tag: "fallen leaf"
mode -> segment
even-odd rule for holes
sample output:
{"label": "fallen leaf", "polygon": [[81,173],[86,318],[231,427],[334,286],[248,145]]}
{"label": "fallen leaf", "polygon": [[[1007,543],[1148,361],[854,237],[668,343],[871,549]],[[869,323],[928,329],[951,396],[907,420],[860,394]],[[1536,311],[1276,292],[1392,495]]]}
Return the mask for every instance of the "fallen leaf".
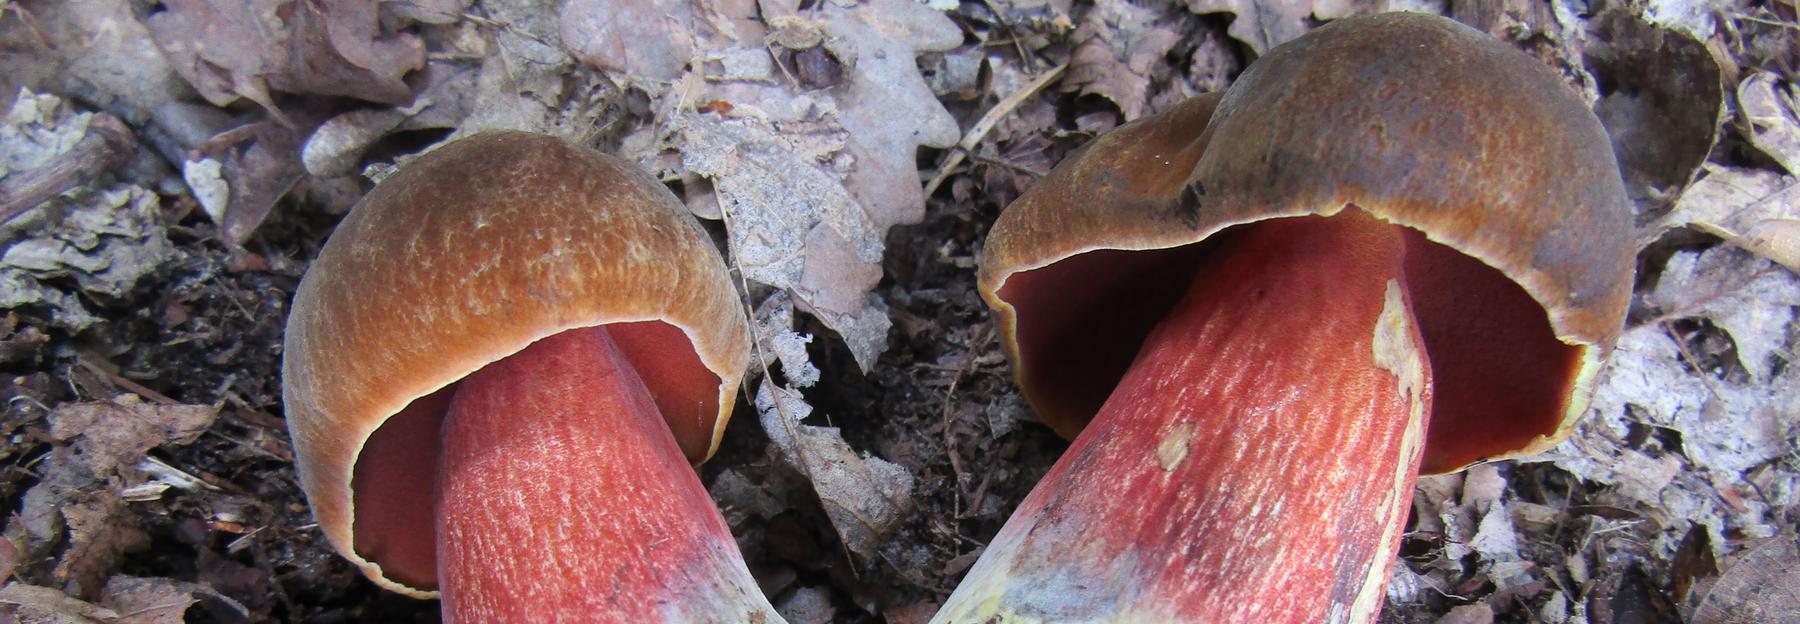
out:
{"label": "fallen leaf", "polygon": [[1709,533],[1705,526],[1691,525],[1671,561],[1672,595],[1682,607],[1685,614],[1691,619],[1692,613],[1720,573]]}
{"label": "fallen leaf", "polygon": [[1515,528],[1511,521],[1511,517],[1503,503],[1496,502],[1482,514],[1475,533],[1468,544],[1483,560],[1491,562],[1503,562],[1519,560],[1519,545]]}
{"label": "fallen leaf", "polygon": [[188,444],[213,423],[219,411],[211,406],[149,404],[127,394],[111,401],[76,403],[59,406],[48,415],[49,439],[58,443],[36,468],[41,480],[24,493],[19,514],[23,543],[33,563],[71,595],[92,598],[119,568],[126,554],[146,547],[150,541],[120,493],[127,484],[139,480],[135,467],[152,448],[168,444]]}
{"label": "fallen leaf", "polygon": [[1257,0],[1187,0],[1187,7],[1196,14],[1230,13],[1234,16],[1228,28],[1231,37],[1247,45],[1256,56],[1261,56],[1277,45],[1298,37],[1311,29],[1309,22],[1315,1],[1311,0],[1296,0],[1289,2],[1265,2]]}
{"label": "fallen leaf", "polygon": [[[683,2],[582,1],[566,4],[561,15],[565,45],[656,98],[653,138],[628,138],[639,160],[668,179],[683,179],[688,203],[700,217],[725,217],[733,263],[750,279],[791,293],[797,308],[814,316],[844,339],[858,365],[867,370],[886,347],[891,320],[873,289],[880,279],[884,237],[888,227],[921,220],[925,203],[915,154],[920,146],[948,147],[960,138],[958,128],[919,72],[918,57],[922,52],[951,50],[961,43],[962,33],[942,14],[912,0],[872,0],[824,3],[802,12],[794,2],[691,4]],[[656,14],[647,26],[619,31],[620,16],[637,10]],[[691,39],[657,41],[656,33],[691,23]],[[616,33],[618,39],[595,39],[601,33]]]}
{"label": "fallen leaf", "polygon": [[[239,246],[250,238],[279,200],[306,175],[301,159],[301,142],[304,134],[289,122],[285,124],[273,119],[266,119],[225,131],[195,150],[202,159],[194,162],[210,168],[206,161],[218,162],[216,175],[193,176],[211,185],[203,187],[215,203],[222,197],[225,202],[222,209],[214,205],[207,207],[208,213],[219,226],[224,240]],[[217,185],[221,180],[225,185],[223,191]],[[190,175],[184,166],[184,178]]]}
{"label": "fallen leaf", "polygon": [[1117,0],[1100,0],[1084,15],[1072,37],[1073,48],[1067,73],[1062,80],[1063,90],[1102,96],[1114,103],[1122,113],[1124,122],[1134,120],[1147,113],[1152,70],[1159,64],[1166,64],[1165,58],[1182,38],[1182,34],[1172,28],[1163,9]]}
{"label": "fallen leaf", "polygon": [[696,22],[690,3],[685,0],[571,0],[562,6],[560,25],[562,39],[574,56],[601,69],[618,73],[630,83],[658,91],[677,78],[697,53]]}
{"label": "fallen leaf", "polygon": [[203,405],[165,405],[146,403],[134,395],[123,395],[110,401],[75,403],[58,406],[48,417],[51,439],[72,443],[80,463],[96,474],[103,474],[121,467],[136,464],[150,449],[167,444],[184,445],[190,443],[209,427],[218,418],[219,408]]}
{"label": "fallen leaf", "polygon": [[1795,614],[1800,614],[1800,545],[1792,534],[1767,540],[1748,549],[1745,554],[1727,564],[1724,571],[1696,610],[1692,620],[1696,624],[1754,624],[1792,621]]}
{"label": "fallen leaf", "polygon": [[1470,605],[1465,605],[1452,608],[1449,612],[1436,620],[1436,624],[1493,624],[1495,617],[1493,609],[1485,603],[1478,603]]}
{"label": "fallen leaf", "polygon": [[1654,0],[1643,5],[1645,19],[1666,27],[1680,29],[1694,39],[1703,40],[1710,38],[1717,32],[1717,21],[1714,16],[1719,12],[1719,4],[1714,0]]}
{"label": "fallen leaf", "polygon": [[905,468],[878,458],[861,456],[845,442],[837,428],[806,425],[799,422],[812,411],[797,392],[782,388],[765,378],[754,398],[760,421],[783,460],[808,478],[845,547],[860,557],[868,559],[910,508],[915,479]]}
{"label": "fallen leaf", "polygon": [[783,292],[777,292],[764,300],[755,311],[755,335],[765,359],[764,366],[780,363],[783,377],[793,388],[804,388],[812,386],[819,380],[820,372],[810,360],[806,351],[806,345],[813,341],[811,336],[793,331],[794,311],[791,298]]}
{"label": "fallen leaf", "polygon": [[1715,143],[1724,115],[1724,94],[1720,65],[1702,41],[1640,19],[1628,10],[1614,8],[1590,20],[1585,62],[1603,92],[1595,111],[1610,136],[1627,189],[1637,205],[1641,223],[1664,213],[1699,171]]}
{"label": "fallen leaf", "polygon": [[1800,118],[1796,117],[1795,93],[1791,84],[1780,81],[1779,77],[1769,72],[1757,72],[1746,77],[1737,87],[1738,102],[1748,128],[1751,144],[1777,162],[1791,174],[1800,174]]}
{"label": "fallen leaf", "polygon": [[737,526],[751,516],[765,520],[772,518],[786,509],[786,506],[776,493],[770,491],[767,487],[752,482],[744,473],[734,469],[727,468],[714,478],[708,490],[726,517],[729,525]]}
{"label": "fallen leaf", "polygon": [[76,491],[55,502],[67,534],[61,539],[67,545],[57,556],[52,577],[72,596],[85,597],[95,595],[104,587],[103,582],[123,565],[125,555],[150,547],[150,537],[141,528],[135,515],[114,491]]}
{"label": "fallen leaf", "polygon": [[120,614],[116,619],[108,620],[108,624],[181,624],[187,621],[186,615],[190,608],[204,602],[217,619],[219,612],[231,613],[241,621],[249,621],[251,614],[246,607],[205,585],[164,578],[152,578],[117,575],[108,580],[99,602]]}
{"label": "fallen leaf", "polygon": [[0,589],[0,604],[16,607],[12,614],[20,624],[91,624],[95,622],[106,622],[120,616],[117,612],[67,595],[55,589],[13,582]]}
{"label": "fallen leaf", "polygon": [[[138,20],[134,3],[127,0],[64,0],[31,3],[35,24],[48,39],[57,42],[54,47],[32,46],[55,60],[43,63],[54,74],[37,87],[60,93],[71,94],[126,119],[135,125],[144,123],[156,109],[166,103],[192,96],[192,91],[154,43],[145,25]],[[22,65],[8,62],[8,72]],[[0,91],[0,95],[12,95],[10,91]]]}
{"label": "fallen leaf", "polygon": [[1587,38],[1587,21],[1579,12],[1588,10],[1565,0],[1546,2],[1538,0],[1491,0],[1480,2],[1454,2],[1450,8],[1449,16],[1464,24],[1488,33],[1498,39],[1516,46],[1559,74],[1575,93],[1592,108],[1600,96],[1595,79],[1585,68],[1583,47]]}
{"label": "fallen leaf", "polygon": [[179,73],[212,104],[225,107],[241,96],[258,103],[278,119],[286,119],[274,103],[271,90],[308,94],[344,96],[389,104],[405,104],[413,97],[403,75],[424,66],[424,44],[417,36],[403,32],[392,34],[382,32],[376,3],[357,0],[167,0],[165,10],[149,17],[149,31]]}
{"label": "fallen leaf", "polygon": [[476,88],[476,69],[448,62],[433,61],[423,70],[421,79],[425,85],[410,105],[398,108],[368,108],[349,111],[327,120],[311,133],[301,150],[301,161],[307,173],[318,178],[334,178],[357,173],[364,153],[373,144],[392,133],[412,130],[455,128],[469,113]]}
{"label": "fallen leaf", "polygon": [[1776,369],[1785,365],[1794,355],[1787,350],[1789,328],[1795,320],[1795,306],[1800,306],[1800,279],[1765,262],[1727,248],[1702,252],[1680,252],[1670,258],[1655,289],[1649,295],[1648,300],[1670,315],[1706,318],[1728,334],[1737,348],[1737,359],[1755,382],[1764,383],[1772,381]]}
{"label": "fallen leaf", "polygon": [[456,54],[481,59],[481,66],[475,70],[475,86],[468,96],[468,113],[457,129],[458,135],[499,128],[559,133],[565,137],[580,137],[601,123],[594,111],[602,109],[587,98],[606,78],[591,70],[583,70],[563,47],[562,38],[558,38],[558,3],[547,0],[497,0],[480,4],[484,18],[479,22],[460,22],[453,42]]}
{"label": "fallen leaf", "polygon": [[207,602],[213,615],[230,612],[240,621],[248,621],[250,612],[235,601],[203,585],[162,578],[148,578],[119,575],[108,579],[98,605],[52,588],[12,583],[0,589],[0,616],[10,615],[22,624],[180,624],[186,621],[186,612],[197,603]]}
{"label": "fallen leaf", "polygon": [[1713,235],[1800,273],[1800,180],[1768,171],[1735,168],[1710,164],[1705,167],[1703,176],[1686,190],[1666,217],[1645,232],[1640,239],[1646,242],[1658,238],[1669,229],[1690,226]]}
{"label": "fallen leaf", "polygon": [[1332,20],[1361,15],[1401,11],[1420,12],[1438,14],[1446,13],[1446,0],[1313,0],[1313,13],[1319,20]]}
{"label": "fallen leaf", "polygon": [[[1593,415],[1579,422],[1576,434],[1543,457],[1580,478],[1617,486],[1614,491],[1641,504],[1666,527],[1707,526],[1717,542],[1727,529],[1752,535],[1768,535],[1780,520],[1771,500],[1745,499],[1726,507],[1716,493],[1724,484],[1741,482],[1746,472],[1789,453],[1796,425],[1786,416],[1800,411],[1800,383],[1792,365],[1777,365],[1775,358],[1792,358],[1788,341],[1800,297],[1800,276],[1734,248],[1722,246],[1703,251],[1677,251],[1647,299],[1664,317],[1625,330],[1598,379],[1591,405]],[[1704,319],[1734,345],[1738,361],[1705,367],[1668,320]],[[1680,444],[1667,449],[1632,441],[1633,432],[1648,429],[1676,432]],[[1659,532],[1655,548],[1670,553],[1679,545],[1680,531]]]}
{"label": "fallen leaf", "polygon": [[824,587],[803,587],[797,589],[775,606],[778,612],[789,624],[828,624],[834,621],[836,612],[831,603],[831,593]]}

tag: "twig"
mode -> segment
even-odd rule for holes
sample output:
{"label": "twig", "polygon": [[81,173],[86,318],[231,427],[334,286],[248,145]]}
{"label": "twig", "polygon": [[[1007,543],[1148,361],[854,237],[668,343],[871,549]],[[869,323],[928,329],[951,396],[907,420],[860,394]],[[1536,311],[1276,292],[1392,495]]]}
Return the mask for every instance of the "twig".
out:
{"label": "twig", "polygon": [[141,397],[162,405],[178,405],[182,403],[163,394],[103,368],[83,355],[77,357],[77,362],[81,367],[118,387],[131,392]]}
{"label": "twig", "polygon": [[1026,100],[1059,78],[1068,69],[1068,64],[1064,63],[1053,68],[1029,84],[998,102],[968,131],[924,189],[924,195],[929,199],[951,174],[999,122],[1019,107]]}
{"label": "twig", "polygon": [[6,223],[27,211],[60,194],[88,183],[102,174],[126,164],[135,152],[136,140],[125,124],[112,115],[102,112],[93,114],[84,137],[72,148],[40,166],[0,180],[0,223]]}
{"label": "twig", "polygon": [[1724,402],[1724,396],[1714,382],[1711,375],[1687,347],[1683,338],[1675,329],[1672,322],[1664,321],[1661,326],[1667,336],[1677,348],[1679,356],[1686,364],[1694,369],[1695,375],[1716,401]]}
{"label": "twig", "polygon": [[[955,372],[941,400],[940,417],[946,451],[952,468],[952,481],[954,485],[953,508],[953,518],[960,518],[963,492],[961,477],[963,472],[951,420],[956,392],[960,382],[991,338],[991,325],[986,325],[981,331],[978,338],[971,343],[969,352]],[[961,554],[959,549],[957,555]]]}
{"label": "twig", "polygon": [[1790,29],[1800,29],[1800,24],[1773,19],[1750,15],[1742,13],[1734,13],[1731,17],[1741,20],[1767,25]]}

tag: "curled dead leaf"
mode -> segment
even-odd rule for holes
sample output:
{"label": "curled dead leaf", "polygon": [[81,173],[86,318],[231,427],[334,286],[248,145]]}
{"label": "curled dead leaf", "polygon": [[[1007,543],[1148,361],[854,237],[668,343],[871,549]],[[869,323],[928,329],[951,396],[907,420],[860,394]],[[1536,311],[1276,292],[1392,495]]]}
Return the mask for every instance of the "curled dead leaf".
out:
{"label": "curled dead leaf", "polygon": [[797,392],[783,388],[765,378],[754,398],[760,421],[783,460],[807,477],[844,545],[851,552],[866,559],[873,555],[883,539],[897,524],[910,508],[914,478],[905,468],[876,457],[866,457],[858,453],[845,442],[837,428],[806,425],[798,421],[812,411]]}
{"label": "curled dead leaf", "polygon": [[1704,44],[1681,31],[1658,26],[1622,9],[1613,9],[1590,20],[1585,63],[1603,91],[1595,111],[1610,136],[1628,190],[1639,209],[1641,223],[1664,213],[1698,173],[1717,139],[1724,112],[1724,91],[1720,64]]}
{"label": "curled dead leaf", "polygon": [[167,0],[164,10],[148,19],[149,32],[180,74],[213,105],[226,106],[241,96],[257,103],[286,124],[286,118],[274,103],[271,90],[310,94],[345,96],[390,104],[404,104],[413,97],[403,75],[424,66],[424,44],[415,34],[383,32],[376,3],[355,0]]}

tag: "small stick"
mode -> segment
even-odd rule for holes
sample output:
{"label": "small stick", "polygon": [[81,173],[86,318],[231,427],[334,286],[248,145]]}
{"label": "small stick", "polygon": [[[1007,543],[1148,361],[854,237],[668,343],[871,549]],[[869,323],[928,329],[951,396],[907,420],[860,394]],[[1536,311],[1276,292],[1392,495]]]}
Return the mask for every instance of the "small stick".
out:
{"label": "small stick", "polygon": [[12,175],[0,181],[0,223],[6,223],[27,211],[58,195],[87,183],[104,173],[127,163],[136,150],[137,140],[121,120],[107,113],[95,113],[89,124],[86,135],[71,149],[39,167]]}
{"label": "small stick", "polygon": [[995,104],[965,135],[936,174],[924,188],[924,195],[929,199],[941,185],[997,124],[1030,97],[1059,78],[1068,69],[1068,64],[1064,63],[1053,68],[1026,86]]}

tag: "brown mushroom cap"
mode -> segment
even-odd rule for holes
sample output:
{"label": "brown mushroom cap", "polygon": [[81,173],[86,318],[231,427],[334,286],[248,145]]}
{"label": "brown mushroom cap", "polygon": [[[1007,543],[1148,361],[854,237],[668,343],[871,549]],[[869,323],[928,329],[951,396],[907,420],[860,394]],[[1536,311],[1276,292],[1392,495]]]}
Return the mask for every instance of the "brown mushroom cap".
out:
{"label": "brown mushroom cap", "polygon": [[1423,467],[1426,472],[1450,471],[1476,461],[1538,453],[1566,437],[1585,404],[1597,368],[1620,331],[1631,288],[1630,208],[1607,136],[1595,117],[1546,66],[1487,35],[1438,16],[1396,13],[1338,20],[1257,60],[1223,96],[1203,96],[1105,135],[1042,180],[1004,211],[988,237],[979,276],[980,290],[997,315],[1018,381],[1043,420],[1070,438],[1092,416],[1130,362],[1145,333],[1181,293],[1170,277],[1190,274],[1213,236],[1234,227],[1274,218],[1337,214],[1350,205],[1423,234],[1408,273],[1417,290],[1449,289],[1419,312],[1440,386]]}
{"label": "brown mushroom cap", "polygon": [[458,140],[416,159],[382,182],[343,220],[301,282],[287,325],[284,367],[284,399],[302,483],[321,527],[337,548],[383,586],[426,598],[435,584],[431,490],[446,389],[470,373],[566,329],[605,325],[639,372],[689,460],[699,463],[713,453],[726,424],[749,353],[749,337],[725,266],[709,238],[672,194],[653,178],[625,162],[557,139],[520,132],[492,132]]}

